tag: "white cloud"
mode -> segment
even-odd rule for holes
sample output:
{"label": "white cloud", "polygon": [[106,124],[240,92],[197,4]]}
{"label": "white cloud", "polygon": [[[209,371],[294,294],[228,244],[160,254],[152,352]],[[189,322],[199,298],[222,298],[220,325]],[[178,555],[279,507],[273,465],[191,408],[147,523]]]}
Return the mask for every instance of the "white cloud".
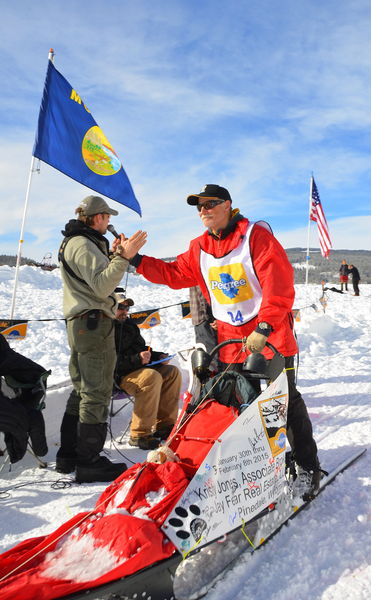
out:
{"label": "white cloud", "polygon": [[[328,221],[329,230],[333,248],[335,250],[345,249],[362,250],[371,250],[371,239],[370,235],[371,227],[371,215],[365,215],[361,217],[349,217]],[[276,231],[275,233],[280,242],[285,248],[298,247],[306,248],[307,242],[307,226],[287,231]],[[310,247],[319,247],[318,233],[316,223],[311,223]]]}
{"label": "white cloud", "polygon": [[[148,249],[156,255],[173,254],[185,249],[198,230],[198,219],[185,203],[185,196],[208,182],[220,183],[230,189],[236,204],[251,218],[273,221],[275,231],[285,231],[289,239],[297,239],[297,224],[306,220],[310,174],[313,170],[330,224],[346,217],[348,222],[368,216],[371,172],[369,154],[371,119],[369,110],[371,47],[371,7],[363,0],[343,4],[310,2],[295,3],[285,0],[278,5],[267,0],[185,2],[163,0],[161,10],[150,1],[111,1],[109,9],[102,12],[100,2],[92,0],[88,6],[69,0],[61,4],[39,0],[36,13],[25,0],[2,7],[3,36],[0,40],[0,74],[4,88],[0,103],[2,157],[0,161],[0,203],[3,211],[11,207],[0,225],[0,234],[17,237],[23,209],[29,165],[50,41],[56,46],[56,66],[79,92],[121,158],[143,209],[143,220],[124,208],[117,222],[128,233],[140,227],[149,230]],[[41,174],[33,177],[26,229],[37,239],[24,248],[25,255],[42,254],[58,247],[61,229],[83,196],[90,191],[43,164]],[[345,247],[367,247],[368,238],[345,226],[339,239]],[[19,45],[11,63],[11,49],[17,40]],[[13,244],[6,241],[7,252]]]}

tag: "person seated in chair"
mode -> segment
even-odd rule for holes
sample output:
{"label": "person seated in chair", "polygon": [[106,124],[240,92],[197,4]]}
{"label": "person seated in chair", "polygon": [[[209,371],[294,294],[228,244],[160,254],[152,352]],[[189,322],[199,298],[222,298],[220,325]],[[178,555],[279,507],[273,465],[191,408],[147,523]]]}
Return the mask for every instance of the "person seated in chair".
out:
{"label": "person seated in chair", "polygon": [[176,366],[170,365],[165,361],[152,367],[146,366],[155,361],[166,358],[166,353],[152,351],[141,336],[139,328],[133,319],[128,316],[129,308],[135,304],[131,298],[121,300],[116,312],[115,329],[115,336],[117,359],[115,374],[115,380],[117,385],[135,398],[130,434],[129,444],[144,450],[153,449],[160,445],[160,440],[167,438],[177,418],[181,379],[180,371]]}

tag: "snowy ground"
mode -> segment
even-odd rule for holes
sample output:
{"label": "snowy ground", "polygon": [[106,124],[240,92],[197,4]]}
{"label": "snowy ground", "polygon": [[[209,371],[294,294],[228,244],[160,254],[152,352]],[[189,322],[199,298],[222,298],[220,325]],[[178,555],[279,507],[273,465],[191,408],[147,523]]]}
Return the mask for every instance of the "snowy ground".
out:
{"label": "snowy ground", "polygon": [[[247,561],[242,558],[234,570],[207,595],[207,600],[244,600],[251,597],[257,600],[320,600],[368,599],[371,594],[370,491],[370,451],[324,490],[315,502]],[[325,313],[319,301],[321,290],[320,285],[297,285],[295,307],[301,309],[301,321],[296,323],[300,349],[300,362],[298,384],[306,401],[313,425],[323,468],[329,468],[352,452],[368,446],[371,436],[371,286],[361,285],[361,296],[328,292]],[[71,389],[68,384],[68,350],[61,308],[61,283],[58,270],[51,272],[25,266],[20,269],[15,318],[36,319],[29,323],[27,338],[22,341],[11,341],[12,348],[51,370],[45,415],[49,447],[48,469],[39,469],[31,456],[27,455],[9,471],[7,464],[1,472],[0,497],[0,552],[5,551],[23,539],[49,533],[76,513],[93,507],[105,484],[76,485],[71,477],[65,477],[70,487],[53,489],[52,484],[61,478],[53,469],[59,438],[59,427],[66,399]],[[171,353],[191,347],[194,342],[191,320],[182,320],[179,305],[160,311],[162,324],[143,334],[154,349]],[[174,291],[147,283],[139,276],[130,275],[127,294],[135,300],[134,310],[162,307],[189,299],[186,290]],[[130,418],[130,410],[125,410],[112,419],[113,441],[107,441],[106,448],[114,461],[123,454],[127,463],[145,459],[146,453],[129,447],[125,436],[122,444],[118,441]],[[0,270],[0,317],[9,318],[15,268],[2,266]],[[188,377],[182,357],[173,359],[183,372],[183,390],[187,387]]]}

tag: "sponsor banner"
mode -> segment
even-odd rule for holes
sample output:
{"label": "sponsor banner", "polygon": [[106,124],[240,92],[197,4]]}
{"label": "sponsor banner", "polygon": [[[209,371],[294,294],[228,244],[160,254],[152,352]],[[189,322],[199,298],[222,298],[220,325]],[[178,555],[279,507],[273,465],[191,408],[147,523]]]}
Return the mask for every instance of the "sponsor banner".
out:
{"label": "sponsor banner", "polygon": [[0,320],[0,333],[8,339],[24,339],[26,336],[28,321],[20,320]]}
{"label": "sponsor banner", "polygon": [[300,309],[292,309],[292,313],[295,321],[300,322],[301,320],[301,316]]}
{"label": "sponsor banner", "polygon": [[130,316],[140,328],[149,329],[160,324],[161,322],[158,308],[148,311],[142,311],[138,312],[130,313]]}
{"label": "sponsor banner", "polygon": [[188,301],[181,303],[182,317],[182,319],[191,318],[192,316],[190,309],[190,302]]}
{"label": "sponsor banner", "polygon": [[284,371],[228,428],[215,443],[177,504],[165,522],[162,528],[164,532],[184,556],[195,548],[201,547],[249,521],[280,496],[286,484],[285,471],[286,423],[288,396],[287,377]]}

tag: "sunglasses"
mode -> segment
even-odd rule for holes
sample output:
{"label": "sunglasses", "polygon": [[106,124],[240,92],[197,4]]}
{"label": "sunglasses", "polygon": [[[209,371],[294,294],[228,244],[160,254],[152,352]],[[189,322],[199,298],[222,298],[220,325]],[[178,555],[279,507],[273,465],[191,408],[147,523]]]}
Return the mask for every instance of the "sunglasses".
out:
{"label": "sunglasses", "polygon": [[125,304],[119,304],[117,308],[119,310],[129,310],[129,306]]}
{"label": "sunglasses", "polygon": [[203,207],[205,210],[209,210],[220,204],[221,204],[225,202],[225,200],[217,199],[211,199],[201,203],[200,203],[196,205],[198,212],[200,212]]}

